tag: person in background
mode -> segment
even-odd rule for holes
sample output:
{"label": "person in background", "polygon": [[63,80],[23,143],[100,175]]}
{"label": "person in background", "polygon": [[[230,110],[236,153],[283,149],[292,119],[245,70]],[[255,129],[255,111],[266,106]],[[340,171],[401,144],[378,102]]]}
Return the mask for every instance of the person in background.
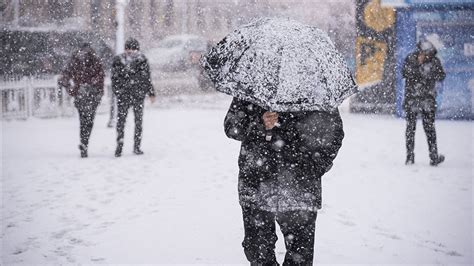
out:
{"label": "person in background", "polygon": [[116,114],[116,108],[117,110],[116,103],[116,97],[110,87],[110,95],[109,100],[110,108],[109,117],[109,121],[107,122],[107,126],[108,128],[112,128],[115,126]]}
{"label": "person in background", "polygon": [[74,104],[78,111],[80,123],[80,141],[79,150],[82,158],[88,157],[88,148],[89,140],[92,130],[95,116],[97,108],[104,93],[104,69],[96,53],[89,43],[82,43],[78,50],[74,52],[69,62],[63,71],[61,76],[58,81],[59,85],[65,87],[69,95],[74,97]]}
{"label": "person in background", "polygon": [[124,128],[129,108],[133,108],[135,121],[134,147],[133,150],[134,154],[139,155],[143,154],[141,146],[144,103],[145,97],[148,95],[152,104],[155,100],[155,91],[151,81],[150,68],[146,57],[140,51],[139,42],[133,38],[129,38],[125,43],[125,52],[114,57],[112,64],[112,89],[116,97],[118,112],[116,130],[117,128],[117,145],[115,153],[116,158],[121,156],[124,142]]}
{"label": "person in background", "polygon": [[415,51],[407,56],[403,65],[402,74],[405,79],[405,96],[403,106],[406,113],[406,119],[407,123],[406,132],[406,146],[407,152],[406,165],[414,164],[414,144],[417,116],[421,114],[423,127],[427,137],[429,150],[430,165],[436,166],[445,160],[444,155],[438,154],[436,134],[434,122],[435,122],[436,104],[436,94],[435,83],[444,80],[446,75],[440,61],[436,56],[437,51],[433,44],[427,41],[420,41],[417,45]]}
{"label": "person in background", "polygon": [[279,113],[269,111],[249,102],[234,98],[224,121],[225,132],[228,137],[242,142],[238,161],[239,169],[239,179],[238,183],[239,199],[243,214],[244,234],[243,248],[246,256],[251,265],[278,265],[275,254],[275,244],[277,240],[276,227],[277,222],[285,238],[286,254],[283,265],[312,265],[314,255],[315,227],[317,212],[321,207],[321,178],[330,169],[341,145],[344,135],[342,121],[338,110]]}

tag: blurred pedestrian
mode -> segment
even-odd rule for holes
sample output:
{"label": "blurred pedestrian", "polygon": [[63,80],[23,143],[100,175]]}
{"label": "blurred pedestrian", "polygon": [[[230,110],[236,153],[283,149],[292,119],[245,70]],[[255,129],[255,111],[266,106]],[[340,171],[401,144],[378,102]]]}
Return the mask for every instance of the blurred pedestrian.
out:
{"label": "blurred pedestrian", "polygon": [[88,156],[88,146],[89,140],[93,126],[96,111],[104,92],[104,71],[101,63],[94,50],[89,43],[83,43],[78,50],[73,53],[72,57],[66,67],[63,71],[58,83],[67,89],[68,94],[74,97],[74,104],[78,111],[80,123],[80,144],[79,146],[81,157],[84,158]]}
{"label": "blurred pedestrian", "polygon": [[407,123],[406,132],[406,147],[407,151],[406,164],[414,164],[414,149],[416,124],[418,115],[421,115],[422,119],[423,127],[427,137],[429,149],[430,165],[436,166],[445,160],[444,155],[438,154],[436,134],[435,128],[436,98],[437,93],[435,87],[436,81],[443,81],[446,75],[440,61],[436,56],[437,51],[433,44],[427,41],[421,41],[417,43],[416,50],[407,56],[404,63],[402,71],[403,76],[406,80],[405,87],[405,97],[403,106],[406,113],[406,119]]}
{"label": "blurred pedestrian", "polygon": [[116,108],[117,110],[116,103],[116,97],[113,92],[111,86],[109,91],[108,89],[109,97],[110,110],[109,113],[109,121],[107,122],[107,126],[108,128],[112,128],[115,126],[116,118]]}
{"label": "blurred pedestrian", "polygon": [[124,142],[124,128],[129,108],[133,108],[135,121],[134,147],[133,150],[134,154],[140,155],[144,153],[141,148],[144,101],[147,94],[150,98],[150,101],[153,103],[155,99],[155,91],[151,81],[150,68],[146,58],[140,51],[139,42],[133,38],[129,38],[125,43],[125,52],[115,57],[112,64],[112,88],[117,100],[118,117],[117,118],[117,145],[115,153],[116,158],[121,156]]}
{"label": "blurred pedestrian", "polygon": [[[105,89],[107,90],[105,94],[106,95],[108,99],[106,99],[109,103],[110,107],[109,114],[109,119],[107,123],[107,127],[109,128],[113,128],[115,127],[117,112],[116,102],[116,98],[111,87],[112,86],[106,86]],[[100,47],[101,61],[104,67],[104,71],[109,74],[111,70],[112,61],[114,56],[114,53],[112,49],[108,46],[105,45]]]}

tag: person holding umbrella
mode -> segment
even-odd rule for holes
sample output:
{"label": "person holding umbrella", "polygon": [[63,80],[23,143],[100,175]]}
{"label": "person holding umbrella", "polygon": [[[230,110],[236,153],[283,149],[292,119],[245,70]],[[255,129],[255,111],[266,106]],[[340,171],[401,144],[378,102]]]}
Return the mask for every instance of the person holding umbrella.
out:
{"label": "person holding umbrella", "polygon": [[224,121],[225,132],[228,137],[242,142],[238,161],[239,169],[239,202],[242,208],[244,231],[243,249],[248,261],[253,265],[278,265],[275,254],[276,232],[276,221],[280,226],[287,250],[283,265],[312,265],[314,256],[315,226],[317,212],[321,207],[321,178],[332,166],[344,138],[343,125],[337,107],[344,99],[357,91],[355,83],[345,63],[326,34],[315,28],[288,19],[261,19],[235,30],[216,45],[202,61],[203,66],[219,91],[232,95],[233,99]]}

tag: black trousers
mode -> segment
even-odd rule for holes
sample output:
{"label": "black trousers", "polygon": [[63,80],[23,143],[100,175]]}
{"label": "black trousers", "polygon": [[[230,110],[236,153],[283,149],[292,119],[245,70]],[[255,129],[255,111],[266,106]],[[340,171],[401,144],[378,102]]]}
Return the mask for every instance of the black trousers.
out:
{"label": "black trousers", "polygon": [[144,99],[134,100],[117,98],[117,103],[118,114],[117,121],[117,142],[119,146],[123,146],[124,130],[127,116],[129,108],[133,108],[135,121],[134,147],[135,149],[139,149],[141,144],[142,136],[143,115],[144,103]]}
{"label": "black trousers", "polygon": [[407,123],[406,132],[406,147],[408,156],[414,156],[415,134],[417,118],[418,114],[421,114],[423,127],[426,134],[428,143],[429,151],[429,155],[431,160],[435,160],[438,156],[437,144],[435,126],[434,124],[435,120],[435,110],[423,110],[419,111],[407,110],[406,113],[406,119]]}
{"label": "black trousers", "polygon": [[97,108],[100,102],[100,100],[92,99],[87,101],[75,100],[75,105],[78,110],[79,115],[80,129],[80,140],[81,144],[87,147],[89,142],[89,140],[93,126],[94,120],[96,113]]}
{"label": "black trousers", "polygon": [[278,265],[275,254],[275,244],[277,240],[275,221],[278,223],[284,236],[285,244],[287,250],[283,265],[312,265],[314,254],[315,225],[317,213],[312,211],[290,211],[278,213],[269,212],[257,209],[242,207],[245,236],[242,244],[246,256],[251,265]]}

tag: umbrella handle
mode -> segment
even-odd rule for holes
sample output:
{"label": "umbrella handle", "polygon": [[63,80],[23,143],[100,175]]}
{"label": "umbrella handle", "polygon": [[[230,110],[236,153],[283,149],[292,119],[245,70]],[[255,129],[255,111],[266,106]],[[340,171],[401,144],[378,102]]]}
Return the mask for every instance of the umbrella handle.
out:
{"label": "umbrella handle", "polygon": [[266,129],[265,132],[265,140],[267,141],[271,141],[272,139],[272,130],[270,129]]}
{"label": "umbrella handle", "polygon": [[[272,134],[272,129],[265,129],[265,139],[266,141],[270,141],[272,140],[273,132]],[[280,127],[281,125],[278,121],[276,124],[275,122],[275,127]]]}

